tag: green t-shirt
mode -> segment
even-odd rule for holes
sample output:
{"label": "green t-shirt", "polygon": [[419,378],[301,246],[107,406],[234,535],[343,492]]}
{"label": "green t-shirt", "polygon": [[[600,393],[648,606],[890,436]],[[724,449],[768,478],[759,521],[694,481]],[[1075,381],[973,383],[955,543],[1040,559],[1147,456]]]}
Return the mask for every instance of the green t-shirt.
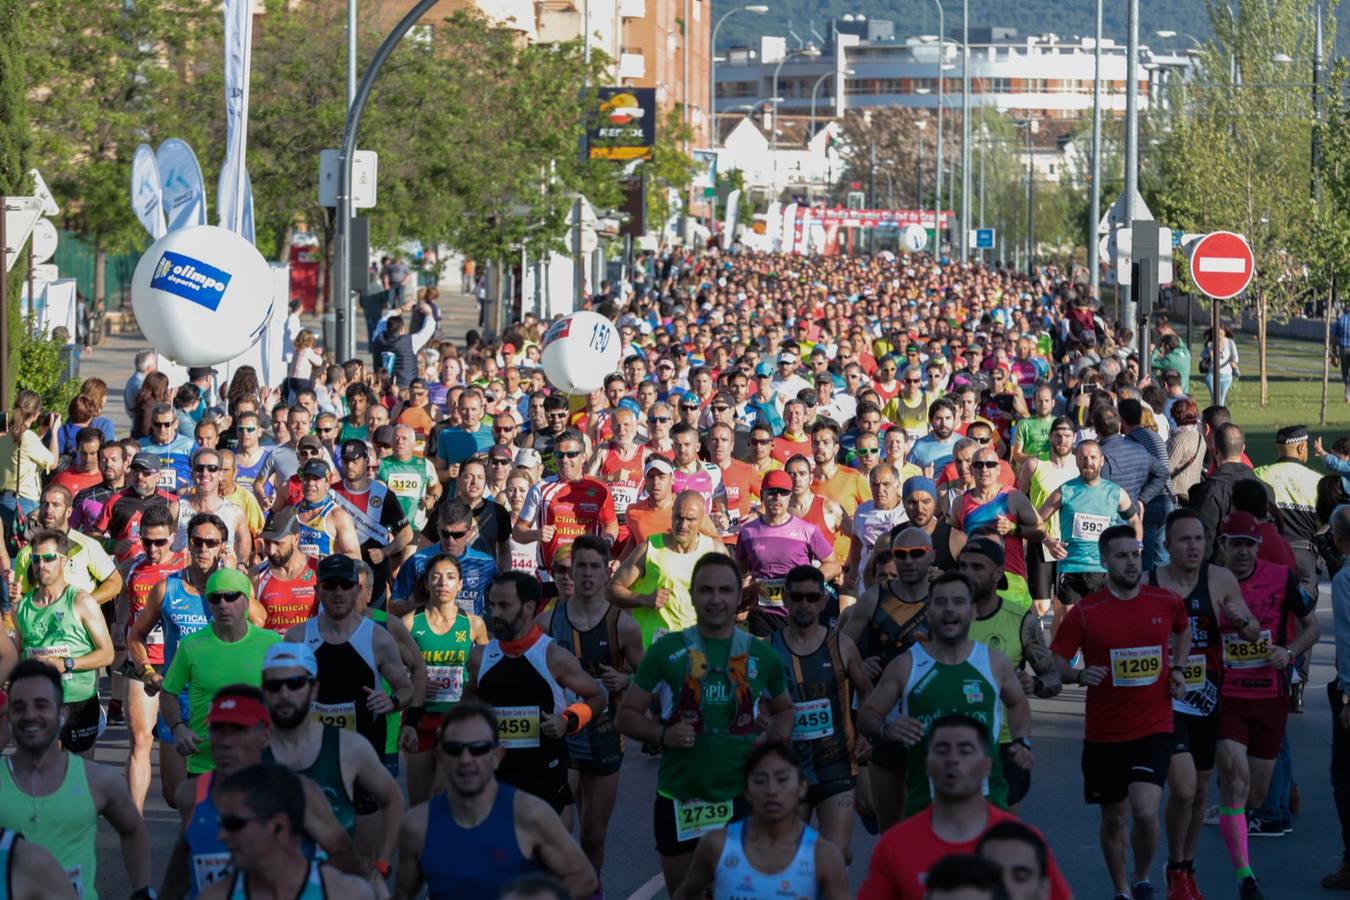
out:
{"label": "green t-shirt", "polygon": [[391,456],[381,461],[378,476],[397,497],[404,514],[417,529],[425,525],[425,514],[419,506],[430,485],[437,477],[434,467],[427,459],[414,457],[403,462]]}
{"label": "green t-shirt", "polygon": [[[703,683],[702,714],[709,729],[720,733],[700,734],[691,750],[663,748],[657,784],[658,793],[675,799],[719,801],[739,797],[745,788],[741,764],[754,742],[726,733],[736,707],[735,691],[727,675],[711,670]],[[685,681],[687,670],[687,653],[683,632],[669,633],[652,643],[634,677],[635,684],[659,698],[663,721],[670,718]],[[785,672],[780,657],[766,641],[751,639],[748,669],[751,692],[757,700],[775,697],[786,692]],[[710,670],[726,669],[731,639],[704,639]]]}
{"label": "green t-shirt", "polygon": [[250,624],[243,638],[233,643],[220,640],[209,626],[180,641],[161,689],[175,695],[187,689],[189,693],[189,726],[197,736],[199,750],[188,759],[187,767],[190,774],[200,774],[212,770],[213,766],[206,721],[211,701],[218,690],[225,686],[243,683],[257,686],[261,684],[261,668],[267,647],[282,640],[282,635]]}
{"label": "green t-shirt", "polygon": [[339,443],[354,439],[366,441],[370,440],[370,433],[368,427],[358,425],[351,421],[350,416],[345,416],[341,421],[341,426],[338,439]]}

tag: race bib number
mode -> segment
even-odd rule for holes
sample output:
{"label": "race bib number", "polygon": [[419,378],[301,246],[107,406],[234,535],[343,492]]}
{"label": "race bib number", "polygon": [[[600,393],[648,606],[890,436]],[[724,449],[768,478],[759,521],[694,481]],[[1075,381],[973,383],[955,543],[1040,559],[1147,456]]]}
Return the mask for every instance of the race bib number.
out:
{"label": "race bib number", "polygon": [[355,701],[340,703],[321,703],[314,700],[311,704],[311,715],[324,724],[346,730],[356,730],[356,716]]}
{"label": "race bib number", "polygon": [[695,800],[682,801],[674,800],[674,809],[677,841],[682,842],[694,840],[709,832],[725,826],[731,819],[733,812],[733,801],[729,800],[714,802]]}
{"label": "race bib number", "polygon": [[80,866],[76,865],[64,871],[71,884],[78,899],[84,896],[83,888],[82,871]]}
{"label": "race bib number", "polygon": [[437,703],[456,703],[462,698],[464,666],[439,666],[427,665],[426,701]]}
{"label": "race bib number", "polygon": [[174,467],[170,466],[160,470],[157,485],[159,488],[170,491],[175,491],[177,487],[177,472]]}
{"label": "race bib number", "polygon": [[1245,641],[1238,633],[1232,632],[1223,634],[1223,663],[1226,668],[1239,669],[1263,668],[1269,665],[1268,657],[1272,646],[1272,637],[1270,629],[1263,629],[1255,641]]}
{"label": "race bib number", "polygon": [[765,607],[782,608],[784,601],[785,579],[767,579],[759,582],[760,592],[760,605]]}
{"label": "race bib number", "polygon": [[203,888],[216,882],[228,879],[232,869],[230,861],[230,854],[227,850],[220,852],[197,854],[192,857],[193,869],[198,887]]}
{"label": "race bib number", "polygon": [[389,489],[399,496],[420,496],[422,488],[422,479],[416,475],[406,474],[394,474],[390,476],[387,482]]}
{"label": "race bib number", "polygon": [[609,488],[616,512],[625,511],[629,505],[636,501],[638,493],[638,487],[618,482],[611,482],[606,486]]}
{"label": "race bib number", "polygon": [[1197,690],[1204,686],[1206,679],[1206,657],[1202,654],[1193,654],[1188,656],[1182,668],[1186,691]]}
{"label": "race bib number", "polygon": [[1076,512],[1073,517],[1071,531],[1071,539],[1095,542],[1099,540],[1102,533],[1110,526],[1111,518],[1107,516],[1092,515],[1080,512]]}
{"label": "race bib number", "polygon": [[815,700],[794,703],[794,715],[791,739],[802,741],[817,740],[831,736],[834,732],[832,703],[828,697]]}
{"label": "race bib number", "polygon": [[[25,648],[25,657],[32,659],[61,659],[74,656],[69,645],[63,643],[44,646],[37,646]],[[62,681],[69,681],[73,679],[73,673],[62,671],[61,675]]]}
{"label": "race bib number", "polygon": [[538,748],[540,744],[540,710],[538,706],[494,707],[498,719],[499,739],[500,746],[506,749],[525,749]]}
{"label": "race bib number", "polygon": [[1110,654],[1113,685],[1117,687],[1145,687],[1153,684],[1158,680],[1162,667],[1162,646],[1155,645],[1148,647],[1126,648],[1112,649]]}

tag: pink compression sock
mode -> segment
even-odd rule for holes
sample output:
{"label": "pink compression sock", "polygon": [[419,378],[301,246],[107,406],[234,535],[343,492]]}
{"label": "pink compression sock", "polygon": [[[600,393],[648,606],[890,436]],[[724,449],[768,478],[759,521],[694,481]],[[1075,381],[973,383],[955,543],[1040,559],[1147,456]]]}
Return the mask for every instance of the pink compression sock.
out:
{"label": "pink compression sock", "polygon": [[1250,873],[1248,850],[1248,826],[1244,808],[1220,807],[1219,827],[1235,871]]}

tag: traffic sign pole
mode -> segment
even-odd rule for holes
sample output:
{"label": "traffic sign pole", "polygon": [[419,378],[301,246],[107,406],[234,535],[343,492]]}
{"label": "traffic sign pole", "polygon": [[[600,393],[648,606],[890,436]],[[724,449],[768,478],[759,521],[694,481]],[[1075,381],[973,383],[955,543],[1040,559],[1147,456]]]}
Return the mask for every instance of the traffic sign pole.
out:
{"label": "traffic sign pole", "polygon": [[1213,398],[1217,405],[1220,398],[1220,352],[1224,340],[1219,309],[1219,301],[1234,297],[1246,290],[1254,275],[1254,256],[1244,237],[1229,231],[1216,231],[1206,235],[1194,243],[1190,252],[1190,274],[1198,290],[1211,298],[1212,314],[1210,360]]}

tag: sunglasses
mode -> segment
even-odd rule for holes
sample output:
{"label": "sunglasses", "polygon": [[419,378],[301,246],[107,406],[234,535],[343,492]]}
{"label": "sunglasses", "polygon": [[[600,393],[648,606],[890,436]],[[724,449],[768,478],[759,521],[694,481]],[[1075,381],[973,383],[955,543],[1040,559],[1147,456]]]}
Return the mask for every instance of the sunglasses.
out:
{"label": "sunglasses", "polygon": [[470,533],[470,529],[457,530],[443,529],[440,532],[442,538],[453,540],[460,540]]}
{"label": "sunglasses", "polygon": [[682,404],[680,407],[681,410],[686,411],[696,411],[700,408],[696,405],[686,405]]}
{"label": "sunglasses", "polygon": [[516,425],[509,425],[507,426],[493,426],[492,430],[495,432],[505,432],[518,430]]}
{"label": "sunglasses", "polygon": [[751,439],[750,442],[755,445],[771,445],[774,441],[771,439]]}
{"label": "sunglasses", "polygon": [[855,452],[859,455],[880,455],[882,449],[878,448],[855,448]]}
{"label": "sunglasses", "polygon": [[778,497],[780,498],[789,496],[791,492],[783,489],[774,488],[762,491],[765,498]]}
{"label": "sunglasses", "polygon": [[237,429],[242,433],[253,433],[259,430],[257,426],[242,426]]}
{"label": "sunglasses", "polygon": [[973,461],[970,465],[975,469],[994,469],[998,467],[999,463],[995,460],[985,460],[981,461]]}
{"label": "sunglasses", "polygon": [[325,427],[320,426],[317,430],[319,434],[327,434],[331,433],[337,429],[333,426]]}
{"label": "sunglasses", "polygon": [[30,556],[32,560],[43,563],[48,563],[63,558],[63,554],[52,552],[54,553],[34,553]]}
{"label": "sunglasses", "polygon": [[311,677],[304,675],[299,675],[286,678],[262,679],[261,686],[264,691],[270,693],[279,693],[283,688],[290,691],[298,691],[312,682]]}
{"label": "sunglasses", "polygon": [[467,750],[474,758],[480,758],[492,752],[498,746],[494,741],[483,741],[462,742],[454,741],[442,741],[440,745],[442,752],[452,759],[460,757]]}
{"label": "sunglasses", "polygon": [[562,459],[574,459],[582,456],[584,451],[576,450],[573,451],[555,451],[555,457]]}
{"label": "sunglasses", "polygon": [[492,458],[490,461],[492,465],[509,466],[513,460],[496,458]]}
{"label": "sunglasses", "polygon": [[156,421],[152,424],[157,428],[171,428],[176,427],[176,421]]}
{"label": "sunglasses", "polygon": [[232,833],[240,831],[250,823],[262,820],[252,817],[246,817],[231,815],[219,815],[218,820],[219,826],[224,830]]}
{"label": "sunglasses", "polygon": [[217,464],[201,464],[193,466],[193,471],[198,474],[205,473],[216,473],[220,471],[221,467]]}
{"label": "sunglasses", "polygon": [[818,602],[824,599],[824,593],[817,591],[786,591],[784,595],[787,600],[795,602],[810,603]]}
{"label": "sunglasses", "polygon": [[172,539],[168,538],[152,538],[142,537],[141,542],[148,547],[162,547],[168,545]]}
{"label": "sunglasses", "polygon": [[991,442],[992,438],[986,436],[984,437],[972,437],[971,439],[982,445],[986,445]]}
{"label": "sunglasses", "polygon": [[931,552],[925,548],[892,548],[892,555],[898,558],[914,560],[920,559]]}
{"label": "sunglasses", "polygon": [[338,577],[332,577],[322,580],[319,586],[326,591],[333,591],[348,590],[356,586],[358,582]]}
{"label": "sunglasses", "polygon": [[665,416],[648,417],[649,424],[662,424],[671,422],[671,417]]}
{"label": "sunglasses", "polygon": [[194,536],[189,539],[190,546],[199,549],[204,548],[213,549],[218,547],[224,542],[216,538],[207,538]]}
{"label": "sunglasses", "polygon": [[234,602],[246,595],[242,592],[236,591],[222,591],[208,594],[206,597],[208,604],[215,605],[222,602]]}

